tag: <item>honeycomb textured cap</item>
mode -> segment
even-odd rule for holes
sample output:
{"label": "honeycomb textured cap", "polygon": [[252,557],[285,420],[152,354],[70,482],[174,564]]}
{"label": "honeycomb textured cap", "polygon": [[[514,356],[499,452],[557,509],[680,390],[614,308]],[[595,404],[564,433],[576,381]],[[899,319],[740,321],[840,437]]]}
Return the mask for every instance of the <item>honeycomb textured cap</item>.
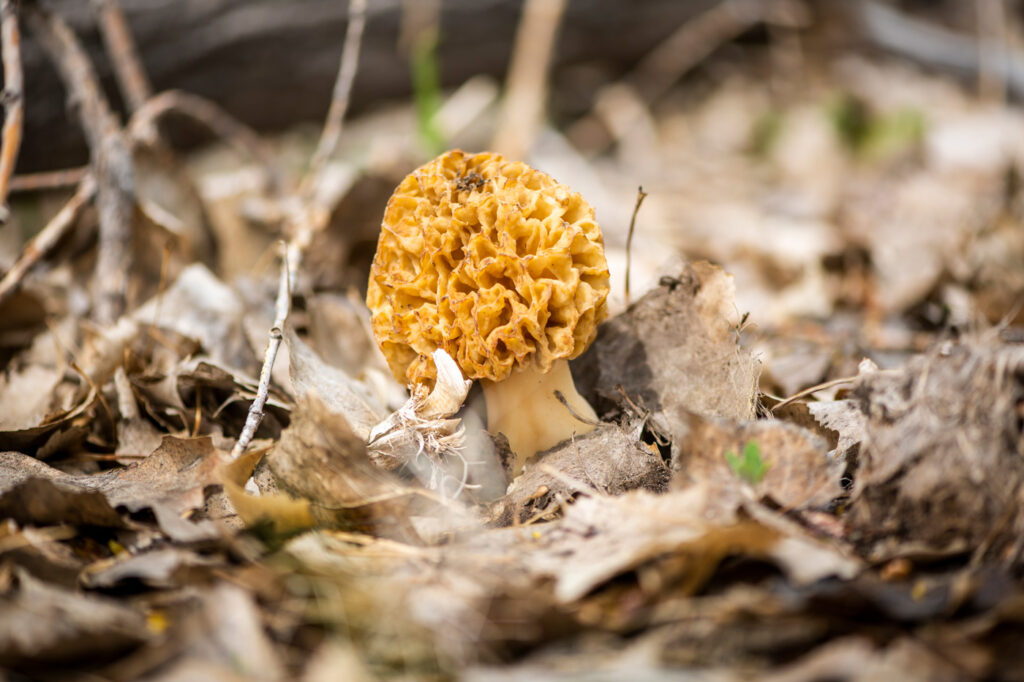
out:
{"label": "honeycomb textured cap", "polygon": [[396,378],[415,387],[432,387],[435,374],[431,353],[440,347],[453,357],[468,378],[501,381],[519,368],[534,367],[545,373],[557,359],[578,357],[595,337],[597,324],[605,317],[609,276],[602,236],[591,206],[579,195],[546,174],[493,153],[468,154],[457,150],[445,153],[405,177],[388,202],[366,296],[375,336]]}

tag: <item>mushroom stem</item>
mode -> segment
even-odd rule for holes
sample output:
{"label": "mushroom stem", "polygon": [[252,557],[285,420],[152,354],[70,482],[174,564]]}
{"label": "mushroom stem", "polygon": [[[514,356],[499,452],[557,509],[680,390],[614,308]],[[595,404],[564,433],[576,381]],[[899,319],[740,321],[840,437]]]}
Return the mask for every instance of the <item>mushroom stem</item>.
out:
{"label": "mushroom stem", "polygon": [[555,391],[560,392],[574,413],[586,420],[597,422],[596,413],[590,405],[576,390],[567,360],[563,359],[555,362],[547,374],[531,367],[512,374],[501,382],[482,380],[488,420],[488,432],[505,434],[516,457],[513,474],[517,476],[528,458],[576,435],[581,435],[592,430],[594,426],[578,419],[556,398]]}

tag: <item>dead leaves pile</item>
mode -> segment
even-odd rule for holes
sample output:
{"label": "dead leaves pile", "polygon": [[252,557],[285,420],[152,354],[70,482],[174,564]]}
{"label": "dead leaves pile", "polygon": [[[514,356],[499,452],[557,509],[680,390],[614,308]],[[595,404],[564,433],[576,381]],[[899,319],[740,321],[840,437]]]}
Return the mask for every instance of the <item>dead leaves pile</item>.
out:
{"label": "dead leaves pile", "polygon": [[[278,372],[258,446],[233,463],[225,458],[254,390],[260,328],[269,315],[199,265],[188,266],[164,292],[109,329],[78,335],[72,325],[54,325],[11,361],[0,385],[0,517],[0,665],[24,675],[53,680],[74,670],[112,679],[317,679],[403,675],[502,679],[585,666],[614,678],[636,668],[699,668],[729,680],[771,670],[780,679],[810,679],[821,669],[900,675],[929,671],[928,679],[1005,673],[1008,659],[995,646],[1018,625],[1024,598],[1012,577],[1021,560],[1020,451],[1024,356],[995,336],[942,346],[897,371],[866,367],[845,397],[786,414],[793,420],[754,419],[759,361],[740,345],[730,276],[708,264],[694,264],[604,325],[594,346],[573,368],[607,424],[542,455],[505,489],[501,442],[481,432],[472,397],[462,416],[470,474],[464,494],[452,498],[426,486],[413,467],[379,467],[366,447],[370,432],[400,400],[369,345],[357,300],[311,298],[307,341],[288,331],[286,374]],[[331,324],[353,341],[345,361]],[[335,367],[319,353],[343,357]]]}
{"label": "dead leaves pile", "polygon": [[[595,407],[604,424],[541,455],[513,480],[506,441],[483,432],[481,396],[452,377],[456,405],[407,400],[374,347],[362,298],[351,284],[362,282],[393,171],[329,165],[337,189],[330,228],[317,234],[292,296],[294,304],[257,440],[239,459],[228,458],[254,396],[273,308],[275,275],[253,276],[253,262],[269,262],[281,217],[256,190],[234,187],[242,170],[193,182],[168,150],[136,149],[139,192],[128,313],[105,329],[86,322],[89,299],[78,287],[95,259],[91,213],[19,292],[0,305],[0,601],[0,667],[29,679],[186,680],[555,679],[589,673],[610,680],[692,674],[715,680],[1020,679],[1024,614],[1024,351],[1012,328],[945,339],[907,328],[906,319],[966,329],[973,317],[1020,319],[1021,200],[1016,178],[1024,155],[962,143],[981,127],[1024,131],[1020,117],[968,110],[955,92],[924,132],[905,134],[891,150],[841,138],[814,97],[774,107],[759,86],[737,79],[715,89],[692,111],[667,102],[647,145],[619,144],[618,184],[677,182],[687,190],[655,192],[644,210],[664,217],[632,254],[645,279],[683,250],[730,263],[740,281],[705,261],[676,267],[645,295],[601,326],[596,342],[572,366],[579,390]],[[918,86],[922,77],[854,60],[839,68],[854,97],[838,107],[865,107],[866,130],[885,133],[892,91],[932,104],[919,90],[879,83],[880,72]],[[838,392],[784,405],[771,397],[856,373]],[[737,298],[750,302],[755,324],[768,324],[755,354]],[[752,152],[750,132],[774,119],[779,129]],[[609,220],[609,254],[620,255],[625,238]]]}

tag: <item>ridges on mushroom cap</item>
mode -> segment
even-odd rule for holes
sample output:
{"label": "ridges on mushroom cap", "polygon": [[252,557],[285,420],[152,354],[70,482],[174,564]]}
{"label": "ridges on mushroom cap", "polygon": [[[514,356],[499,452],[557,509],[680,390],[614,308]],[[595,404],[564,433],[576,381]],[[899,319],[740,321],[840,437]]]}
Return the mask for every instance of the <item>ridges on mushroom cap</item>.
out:
{"label": "ridges on mushroom cap", "polygon": [[442,155],[408,175],[396,189],[387,206],[366,295],[374,333],[395,377],[412,385],[431,387],[435,373],[430,353],[441,347],[454,358],[468,378],[502,380],[516,368],[532,366],[546,372],[556,359],[577,357],[590,344],[606,311],[608,272],[601,233],[591,207],[582,197],[544,173],[492,153],[467,154],[457,150]]}

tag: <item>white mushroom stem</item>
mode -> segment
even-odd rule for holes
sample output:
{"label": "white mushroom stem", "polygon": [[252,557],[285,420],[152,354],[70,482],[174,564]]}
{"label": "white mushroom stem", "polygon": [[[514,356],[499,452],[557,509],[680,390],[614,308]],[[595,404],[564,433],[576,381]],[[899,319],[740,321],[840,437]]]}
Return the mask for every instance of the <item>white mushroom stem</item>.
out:
{"label": "white mushroom stem", "polygon": [[[518,475],[527,459],[537,453],[548,449],[574,435],[579,436],[592,430],[597,419],[595,411],[576,390],[567,360],[558,360],[547,374],[531,368],[516,372],[501,382],[482,380],[487,411],[488,431],[495,434],[503,432],[517,458],[512,473]],[[555,391],[559,391],[572,411],[557,398]],[[574,417],[573,412],[584,420]]]}

